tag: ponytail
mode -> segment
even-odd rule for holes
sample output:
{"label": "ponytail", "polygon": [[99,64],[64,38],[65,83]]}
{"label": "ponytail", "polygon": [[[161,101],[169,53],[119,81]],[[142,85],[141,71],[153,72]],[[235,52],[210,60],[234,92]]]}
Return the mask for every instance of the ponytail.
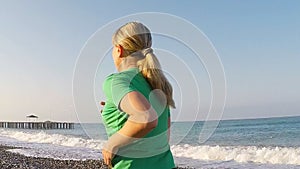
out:
{"label": "ponytail", "polygon": [[167,102],[167,104],[173,108],[175,108],[175,103],[172,96],[173,90],[171,85],[167,79],[164,75],[161,69],[161,67],[159,61],[153,52],[152,48],[147,48],[140,51],[144,55],[144,59],[137,61],[137,65],[139,69],[152,88],[153,89],[159,89],[163,91],[166,96]]}

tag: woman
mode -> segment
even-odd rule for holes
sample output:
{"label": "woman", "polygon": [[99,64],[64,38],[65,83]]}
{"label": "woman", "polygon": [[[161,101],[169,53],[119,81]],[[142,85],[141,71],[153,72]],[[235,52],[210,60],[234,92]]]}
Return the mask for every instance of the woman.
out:
{"label": "woman", "polygon": [[175,167],[173,157],[169,145],[170,109],[170,107],[176,108],[172,96],[172,87],[161,70],[159,62],[151,49],[152,39],[151,34],[148,28],[142,24],[137,22],[130,22],[119,28],[112,37],[113,47],[112,56],[118,72],[107,77],[103,85],[103,89],[106,96],[106,102],[102,114],[102,119],[106,127],[109,138],[102,151],[104,162],[115,169],[151,169],[155,168],[162,169],[170,169]]}

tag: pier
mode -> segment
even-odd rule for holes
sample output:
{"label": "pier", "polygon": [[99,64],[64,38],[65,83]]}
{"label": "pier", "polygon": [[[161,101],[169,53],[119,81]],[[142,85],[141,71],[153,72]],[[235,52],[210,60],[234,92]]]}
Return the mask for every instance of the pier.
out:
{"label": "pier", "polygon": [[7,128],[24,129],[74,129],[74,123],[66,122],[58,122],[46,121],[44,122],[0,122],[0,128]]}

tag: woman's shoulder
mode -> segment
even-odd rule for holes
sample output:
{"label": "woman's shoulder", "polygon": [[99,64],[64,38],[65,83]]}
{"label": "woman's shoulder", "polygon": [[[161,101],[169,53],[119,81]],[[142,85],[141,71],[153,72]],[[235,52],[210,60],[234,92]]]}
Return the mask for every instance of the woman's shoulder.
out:
{"label": "woman's shoulder", "polygon": [[114,77],[113,78],[129,79],[129,80],[134,78],[135,77],[139,74],[139,72],[138,68],[133,68],[120,72],[113,74]]}
{"label": "woman's shoulder", "polygon": [[127,71],[123,71],[121,72],[113,73],[107,76],[106,76],[105,80],[108,80],[120,78],[129,78],[130,76],[131,74],[132,76],[132,72]]}
{"label": "woman's shoulder", "polygon": [[116,84],[125,83],[131,84],[136,82],[141,83],[141,81],[145,81],[144,77],[142,76],[138,69],[130,69],[128,70],[116,73],[114,73],[106,77],[105,81],[110,84],[112,85]]}

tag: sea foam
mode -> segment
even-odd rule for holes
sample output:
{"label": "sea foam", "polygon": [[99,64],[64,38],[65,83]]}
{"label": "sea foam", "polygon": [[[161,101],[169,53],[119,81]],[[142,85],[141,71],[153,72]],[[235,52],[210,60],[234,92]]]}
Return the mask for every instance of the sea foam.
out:
{"label": "sea foam", "polygon": [[233,160],[241,163],[249,162],[271,164],[283,164],[300,165],[300,148],[284,147],[268,147],[246,146],[210,146],[206,145],[200,146],[193,146],[187,144],[183,145],[175,145],[171,146],[172,151],[175,156],[195,159],[202,160],[229,161]]}
{"label": "sea foam", "polygon": [[[10,145],[21,146],[26,147],[31,149],[17,149],[12,151],[20,153],[29,156],[39,156],[63,159],[92,159],[99,158],[103,144],[105,143],[105,140],[101,140],[87,139],[79,137],[59,134],[49,134],[43,131],[35,132],[29,132],[0,129],[0,135],[8,138]],[[172,145],[171,150],[175,158],[188,159],[195,161],[224,161],[222,162],[234,161],[240,163],[250,163],[271,164],[300,165],[300,147],[270,147],[248,146],[222,146],[200,145],[196,146],[194,145],[185,144],[183,145]],[[22,143],[15,144],[13,139]],[[2,136],[2,141],[0,138],[0,142],[5,142]]]}
{"label": "sea foam", "polygon": [[16,139],[17,140],[26,142],[37,143],[45,143],[57,145],[72,147],[80,147],[96,149],[100,150],[102,147],[105,141],[103,140],[86,139],[78,137],[70,136],[59,134],[49,134],[43,131],[41,131],[34,133],[29,133],[21,131],[16,131],[0,130],[0,135],[3,136]]}

